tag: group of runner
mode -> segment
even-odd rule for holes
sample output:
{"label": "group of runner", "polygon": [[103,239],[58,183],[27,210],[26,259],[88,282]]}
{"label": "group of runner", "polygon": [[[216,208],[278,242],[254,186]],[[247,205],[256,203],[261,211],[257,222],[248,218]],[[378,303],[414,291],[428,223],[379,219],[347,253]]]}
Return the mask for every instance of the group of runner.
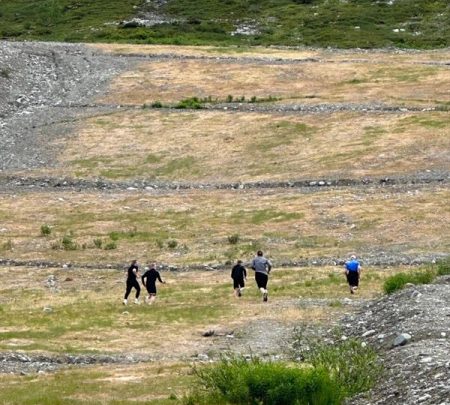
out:
{"label": "group of runner", "polygon": [[[251,268],[255,273],[255,280],[264,302],[268,302],[268,291],[267,286],[270,273],[272,269],[272,263],[266,258],[261,250],[259,250],[251,263]],[[145,272],[141,278],[143,284],[147,291],[146,302],[151,304],[155,301],[157,292],[156,285],[157,280],[161,283],[166,283],[161,278],[160,274],[156,269],[156,264],[154,263],[145,268]],[[139,298],[141,289],[138,281],[139,271],[137,260],[133,260],[128,270],[125,295],[123,301],[124,306],[128,304],[128,298],[133,288],[136,290],[135,297],[135,303],[139,304]],[[349,260],[345,262],[344,268],[351,295],[358,289],[361,270],[361,267],[355,255],[352,255]],[[232,268],[231,275],[233,282],[234,293],[236,297],[241,297],[247,277],[247,271],[240,259]]]}
{"label": "group of runner", "polygon": [[[142,283],[146,289],[148,294],[145,301],[151,304],[155,301],[157,292],[156,285],[157,280],[161,283],[166,283],[161,278],[160,273],[156,269],[156,264],[154,263],[145,268],[145,272],[141,278]],[[127,272],[126,290],[123,302],[124,306],[128,304],[128,298],[133,288],[136,290],[135,297],[135,304],[139,304],[140,291],[141,289],[138,280],[139,271],[138,264],[137,260],[133,260]]]}

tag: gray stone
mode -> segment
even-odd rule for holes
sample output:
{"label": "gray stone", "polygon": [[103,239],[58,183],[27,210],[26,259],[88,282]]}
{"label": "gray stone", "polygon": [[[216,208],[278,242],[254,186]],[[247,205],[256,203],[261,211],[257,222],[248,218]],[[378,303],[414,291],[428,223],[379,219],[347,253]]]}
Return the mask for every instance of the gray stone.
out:
{"label": "gray stone", "polygon": [[411,339],[411,335],[410,335],[407,333],[403,333],[399,335],[394,339],[393,344],[394,347],[406,345]]}

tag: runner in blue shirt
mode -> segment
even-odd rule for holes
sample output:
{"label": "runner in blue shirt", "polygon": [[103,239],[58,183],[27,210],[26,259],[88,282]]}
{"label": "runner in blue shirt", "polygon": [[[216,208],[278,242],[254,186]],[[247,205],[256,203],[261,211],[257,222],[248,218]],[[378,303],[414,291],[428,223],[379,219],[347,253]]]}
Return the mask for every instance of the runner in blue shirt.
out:
{"label": "runner in blue shirt", "polygon": [[349,284],[350,292],[352,294],[354,294],[355,290],[358,289],[361,270],[361,267],[355,255],[352,255],[348,261],[346,261],[344,266],[348,284]]}

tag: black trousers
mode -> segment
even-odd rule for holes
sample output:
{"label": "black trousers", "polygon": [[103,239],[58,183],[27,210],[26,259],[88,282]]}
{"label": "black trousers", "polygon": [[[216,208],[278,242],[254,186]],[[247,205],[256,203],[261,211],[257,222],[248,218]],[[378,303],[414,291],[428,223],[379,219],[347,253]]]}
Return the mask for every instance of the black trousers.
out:
{"label": "black trousers", "polygon": [[126,300],[131,292],[132,288],[135,288],[136,290],[136,299],[139,298],[140,292],[140,286],[137,280],[136,279],[134,280],[127,280],[126,287],[126,292],[124,297]]}
{"label": "black trousers", "polygon": [[260,272],[255,272],[255,278],[258,288],[262,288],[266,289],[267,287],[268,279],[268,275]]}

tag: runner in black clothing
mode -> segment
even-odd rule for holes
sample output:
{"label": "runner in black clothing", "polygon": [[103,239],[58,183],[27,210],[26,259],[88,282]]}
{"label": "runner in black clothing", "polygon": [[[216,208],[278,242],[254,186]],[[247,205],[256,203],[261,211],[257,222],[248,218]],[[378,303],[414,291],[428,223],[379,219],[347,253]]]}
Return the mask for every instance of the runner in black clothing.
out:
{"label": "runner in black clothing", "polygon": [[144,273],[141,279],[143,284],[146,288],[148,293],[148,301],[151,305],[156,298],[157,291],[156,288],[156,280],[164,284],[166,282],[161,279],[160,274],[156,269],[156,265],[152,264],[148,270]]}
{"label": "runner in black clothing", "polygon": [[236,297],[241,297],[242,294],[241,291],[245,286],[245,280],[247,276],[247,273],[245,268],[242,264],[242,260],[238,260],[236,265],[232,268],[231,277],[233,280],[233,285]]}
{"label": "runner in black clothing", "polygon": [[140,286],[137,280],[138,271],[138,265],[137,260],[133,260],[129,268],[128,267],[128,272],[126,284],[126,292],[124,297],[123,304],[126,305],[128,304],[128,297],[133,287],[136,289],[135,302],[135,304],[139,304]]}

